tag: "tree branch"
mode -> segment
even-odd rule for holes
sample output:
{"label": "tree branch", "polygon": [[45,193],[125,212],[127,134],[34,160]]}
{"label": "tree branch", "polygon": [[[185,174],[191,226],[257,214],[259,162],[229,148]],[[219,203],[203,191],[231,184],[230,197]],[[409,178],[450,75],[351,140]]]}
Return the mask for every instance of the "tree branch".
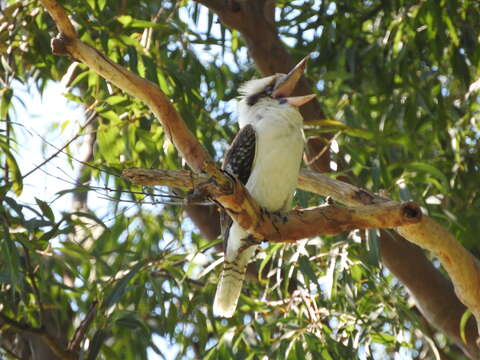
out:
{"label": "tree branch", "polygon": [[[401,204],[392,201],[368,206],[351,208],[335,205],[330,203],[312,208],[299,210],[293,210],[286,214],[278,215],[260,209],[260,217],[252,216],[254,222],[247,218],[243,223],[245,228],[258,240],[266,240],[274,242],[290,242],[322,234],[335,234],[354,229],[379,228],[390,228],[418,222],[422,216],[419,207],[412,202]],[[184,170],[173,171],[142,169],[125,169],[122,174],[127,179],[138,185],[157,185],[181,187],[203,194],[213,195],[217,200],[223,196],[209,180],[208,176],[201,174],[197,174]],[[235,204],[230,207],[241,206],[242,208],[243,204]]]}
{"label": "tree branch", "polygon": [[67,348],[70,351],[78,352],[80,345],[86,334],[94,318],[97,311],[97,306],[98,302],[94,301],[91,305],[84,319],[80,324],[76,330]]}

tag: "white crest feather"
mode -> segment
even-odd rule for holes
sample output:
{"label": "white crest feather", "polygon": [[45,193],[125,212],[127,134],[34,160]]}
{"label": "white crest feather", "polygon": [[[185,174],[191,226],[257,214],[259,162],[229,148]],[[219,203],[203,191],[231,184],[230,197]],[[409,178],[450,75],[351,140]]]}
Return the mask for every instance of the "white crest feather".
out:
{"label": "white crest feather", "polygon": [[240,95],[247,96],[251,95],[256,94],[262,91],[275,80],[276,76],[277,75],[273,75],[268,77],[258,79],[254,79],[246,82],[240,86],[239,91]]}

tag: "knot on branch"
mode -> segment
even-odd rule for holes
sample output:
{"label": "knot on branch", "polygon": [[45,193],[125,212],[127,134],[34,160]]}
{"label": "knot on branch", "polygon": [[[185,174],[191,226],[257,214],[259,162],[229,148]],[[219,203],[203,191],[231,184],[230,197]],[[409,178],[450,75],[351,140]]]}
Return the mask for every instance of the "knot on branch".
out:
{"label": "knot on branch", "polygon": [[56,37],[51,40],[51,44],[52,52],[56,55],[67,56],[71,55],[67,49],[68,45],[71,44],[72,41],[73,40],[63,33],[59,33]]}
{"label": "knot on branch", "polygon": [[416,203],[412,202],[408,202],[404,204],[403,203],[402,213],[404,218],[410,220],[414,220],[419,221],[422,217],[422,213],[420,208]]}

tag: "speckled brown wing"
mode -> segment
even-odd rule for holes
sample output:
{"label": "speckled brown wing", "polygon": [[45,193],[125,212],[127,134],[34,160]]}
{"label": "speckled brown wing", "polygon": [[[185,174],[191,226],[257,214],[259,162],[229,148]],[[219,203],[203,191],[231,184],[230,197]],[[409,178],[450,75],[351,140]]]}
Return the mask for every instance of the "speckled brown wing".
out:
{"label": "speckled brown wing", "polygon": [[[222,167],[222,169],[237,178],[241,183],[245,185],[249,179],[255,158],[256,146],[256,133],[252,125],[246,125],[238,132],[226,154]],[[224,240],[224,248],[226,251],[226,243],[229,231],[232,221],[230,217],[223,210],[221,213],[221,227]]]}

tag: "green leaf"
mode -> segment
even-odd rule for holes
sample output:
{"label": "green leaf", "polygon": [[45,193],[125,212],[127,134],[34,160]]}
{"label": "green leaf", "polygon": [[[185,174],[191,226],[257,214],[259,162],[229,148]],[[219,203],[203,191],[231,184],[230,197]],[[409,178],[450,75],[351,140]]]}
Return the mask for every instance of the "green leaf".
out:
{"label": "green leaf", "polygon": [[128,329],[133,330],[141,329],[144,333],[148,335],[150,331],[147,325],[140,319],[136,313],[128,311],[122,311],[117,314],[115,314],[114,319],[115,323],[119,326],[124,327]]}
{"label": "green leaf", "polygon": [[143,262],[138,262],[124,277],[117,282],[112,290],[105,300],[104,305],[107,310],[109,308],[118,302],[125,292],[127,286],[129,282],[133,277],[143,266]]}
{"label": "green leaf", "polygon": [[299,257],[298,261],[301,272],[309,279],[313,282],[317,284],[318,284],[317,280],[318,280],[313,268],[308,257],[304,255],[303,255]]}
{"label": "green leaf", "polygon": [[11,236],[8,228],[5,223],[2,223],[4,232],[2,235],[4,237],[0,241],[0,247],[2,251],[2,261],[6,266],[8,277],[14,289],[18,286],[21,285],[21,273],[20,256],[17,248],[14,241]]}
{"label": "green leaf", "polygon": [[379,252],[379,247],[377,231],[376,229],[369,229],[367,230],[368,236],[367,244],[368,254],[368,260],[371,265],[377,267],[379,266],[380,257]]}
{"label": "green leaf", "polygon": [[107,229],[107,227],[103,221],[92,213],[80,212],[74,212],[70,214],[73,215],[75,215],[79,217],[82,217],[87,218],[94,221],[98,224],[102,226],[103,228]]}
{"label": "green leaf", "polygon": [[164,24],[147,21],[143,20],[135,19],[132,16],[128,15],[122,15],[118,17],[117,16],[117,21],[119,21],[124,27],[141,28],[163,28],[167,27]]}
{"label": "green leaf", "polygon": [[465,329],[468,321],[473,314],[472,313],[470,309],[467,309],[463,314],[460,320],[460,336],[462,340],[466,345],[467,343],[467,341],[465,333]]}
{"label": "green leaf", "polygon": [[3,151],[6,158],[6,164],[8,165],[9,173],[11,177],[12,184],[12,189],[16,195],[21,195],[23,188],[23,181],[21,173],[15,158],[11,152],[7,144],[0,138],[0,147]]}
{"label": "green leaf", "polygon": [[52,222],[55,222],[55,219],[54,214],[50,206],[45,202],[35,197],[35,200],[37,204],[40,208],[42,212],[42,214]]}
{"label": "green leaf", "polygon": [[371,337],[373,342],[379,343],[381,344],[390,345],[395,343],[395,336],[391,334],[383,333],[376,333],[378,334],[373,334]]}
{"label": "green leaf", "polygon": [[5,89],[0,89],[0,95],[1,99],[0,104],[0,119],[4,120],[7,116],[11,103],[11,99],[13,95],[13,90],[10,88],[3,88]]}
{"label": "green leaf", "polygon": [[448,180],[446,176],[439,170],[434,166],[430,164],[423,162],[418,161],[414,161],[406,165],[406,168],[410,170],[419,171],[430,174],[431,175],[441,181],[444,186],[444,187],[448,187]]}
{"label": "green leaf", "polygon": [[94,0],[87,0],[87,4],[90,6],[91,10],[93,10],[95,13],[96,7],[96,1]]}
{"label": "green leaf", "polygon": [[108,337],[108,333],[101,329],[97,330],[93,338],[89,347],[89,351],[88,355],[87,360],[94,360],[96,359],[103,344]]}
{"label": "green leaf", "polygon": [[353,264],[355,265],[351,266],[350,270],[352,278],[353,279],[358,282],[359,282],[362,280],[363,270],[362,266],[358,264]]}
{"label": "green leaf", "polygon": [[97,0],[97,2],[98,8],[100,12],[105,8],[107,0]]}

